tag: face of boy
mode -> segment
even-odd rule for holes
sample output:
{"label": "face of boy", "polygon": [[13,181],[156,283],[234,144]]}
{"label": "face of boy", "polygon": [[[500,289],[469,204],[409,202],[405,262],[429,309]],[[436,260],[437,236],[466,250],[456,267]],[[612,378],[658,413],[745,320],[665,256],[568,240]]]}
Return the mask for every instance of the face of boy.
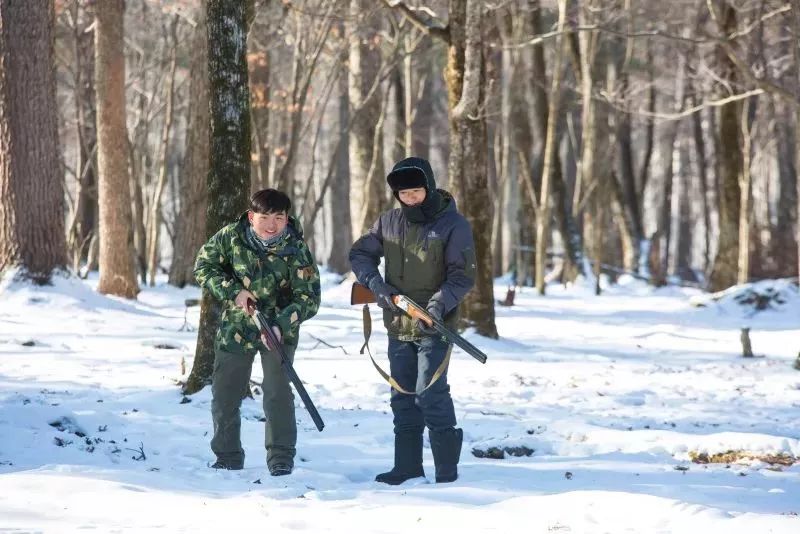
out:
{"label": "face of boy", "polygon": [[403,189],[398,192],[398,199],[404,204],[411,207],[421,204],[426,198],[426,188],[413,188],[411,189]]}
{"label": "face of boy", "polygon": [[257,213],[248,210],[248,219],[258,237],[264,240],[269,239],[279,234],[284,230],[288,223],[288,216],[286,212],[277,212],[265,214]]}

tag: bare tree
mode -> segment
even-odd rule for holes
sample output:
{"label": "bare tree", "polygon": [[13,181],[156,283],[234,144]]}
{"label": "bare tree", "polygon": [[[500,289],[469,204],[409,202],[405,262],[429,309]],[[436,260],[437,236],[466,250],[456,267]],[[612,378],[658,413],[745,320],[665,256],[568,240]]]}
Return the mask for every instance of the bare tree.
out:
{"label": "bare tree", "polygon": [[189,116],[186,130],[184,159],[180,175],[179,198],[180,212],[176,219],[176,235],[173,246],[173,260],[170,268],[169,283],[181,287],[187,284],[195,284],[193,270],[195,257],[206,238],[206,212],[208,203],[206,181],[208,176],[209,158],[209,141],[210,133],[208,71],[208,42],[205,5],[198,12],[197,23],[192,40],[191,77],[189,94]]}
{"label": "bare tree", "polygon": [[98,292],[130,298],[135,298],[139,290],[136,280],[131,243],[131,205],[129,188],[127,135],[125,109],[125,61],[123,53],[123,41],[124,37],[123,20],[125,5],[123,0],[109,0],[96,5],[95,48],[95,84],[97,96],[99,195],[100,227],[100,252],[99,256],[100,278],[98,284]]}
{"label": "bare tree", "polygon": [[150,202],[150,209],[148,225],[149,230],[147,242],[148,247],[147,256],[149,279],[150,287],[154,286],[158,260],[159,239],[162,221],[161,204],[163,194],[167,179],[168,155],[170,136],[174,118],[175,98],[175,83],[177,64],[177,54],[178,40],[177,33],[178,15],[173,15],[167,31],[169,44],[169,71],[164,91],[166,104],[160,142],[159,171],[152,198]]}
{"label": "bare tree", "polygon": [[548,109],[548,124],[545,141],[541,194],[539,202],[539,215],[537,219],[536,242],[536,261],[535,282],[537,290],[541,295],[545,294],[545,265],[547,246],[549,241],[550,195],[556,147],[556,133],[559,113],[560,97],[560,85],[562,77],[562,67],[565,50],[568,40],[563,36],[566,26],[568,0],[558,0],[558,23],[557,28],[558,34],[555,47],[556,52],[550,89]]}
{"label": "bare tree", "polygon": [[[66,246],[64,232],[64,207],[62,182],[60,170],[54,59],[54,6],[52,0],[34,0],[23,2],[0,0],[0,130],[0,218],[0,273],[11,267],[20,267],[20,276],[41,284],[49,282],[53,272],[66,268]],[[35,124],[36,136],[28,133]]]}

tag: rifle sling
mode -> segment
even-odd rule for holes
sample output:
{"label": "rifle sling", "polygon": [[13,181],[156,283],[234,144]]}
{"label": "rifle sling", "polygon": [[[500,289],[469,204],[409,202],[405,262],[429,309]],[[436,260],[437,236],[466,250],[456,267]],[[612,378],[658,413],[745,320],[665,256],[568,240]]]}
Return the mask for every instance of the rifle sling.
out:
{"label": "rifle sling", "polygon": [[424,387],[418,390],[410,391],[403,388],[390,374],[385,372],[377,363],[374,358],[368,345],[368,342],[372,332],[372,322],[368,304],[364,304],[362,311],[364,334],[364,343],[360,350],[360,354],[364,354],[365,348],[374,367],[383,378],[393,389],[404,394],[411,395],[419,395],[433,385],[444,373],[448,367],[453,345],[454,344],[450,343],[445,357],[431,378],[430,382]]}

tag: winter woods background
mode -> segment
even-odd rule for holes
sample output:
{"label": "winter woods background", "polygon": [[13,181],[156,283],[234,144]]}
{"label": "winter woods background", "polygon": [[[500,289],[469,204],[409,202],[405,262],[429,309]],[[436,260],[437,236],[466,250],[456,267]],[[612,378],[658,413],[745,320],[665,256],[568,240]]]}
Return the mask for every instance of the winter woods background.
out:
{"label": "winter woods background", "polygon": [[346,275],[348,245],[393,201],[385,184],[385,173],[395,160],[412,154],[430,159],[442,187],[451,191],[474,227],[480,277],[466,308],[465,321],[487,336],[495,336],[492,278],[511,271],[518,285],[535,285],[543,293],[547,282],[632,272],[656,284],[687,282],[715,291],[747,280],[798,276],[798,163],[800,159],[800,0],[493,0],[271,0],[244,2],[141,0],[32,0],[25,2],[0,1],[0,271],[16,265],[40,282],[62,267],[78,275],[100,269],[99,291],[131,297],[162,272],[177,286],[194,283],[191,270],[197,248],[213,232],[243,209],[248,191],[272,186],[289,192],[318,262]]}

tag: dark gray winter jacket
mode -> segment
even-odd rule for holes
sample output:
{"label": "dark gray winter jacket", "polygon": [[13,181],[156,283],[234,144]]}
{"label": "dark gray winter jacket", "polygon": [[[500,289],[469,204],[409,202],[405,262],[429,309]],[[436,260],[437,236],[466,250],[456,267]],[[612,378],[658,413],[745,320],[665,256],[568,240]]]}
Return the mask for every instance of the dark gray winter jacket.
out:
{"label": "dark gray winter jacket", "polygon": [[[446,323],[453,328],[457,321],[458,305],[474,284],[475,268],[475,254],[471,227],[465,218],[457,212],[455,201],[450,194],[442,190],[434,190],[438,208],[421,223],[409,222],[405,208],[392,209],[381,214],[378,220],[368,232],[354,243],[349,255],[353,272],[362,284],[368,285],[373,278],[380,275],[378,268],[381,256],[385,258],[385,281],[424,307],[433,298],[443,303]],[[410,319],[404,315],[396,315],[384,310],[384,322],[389,335],[404,340],[416,340],[422,337]]]}

